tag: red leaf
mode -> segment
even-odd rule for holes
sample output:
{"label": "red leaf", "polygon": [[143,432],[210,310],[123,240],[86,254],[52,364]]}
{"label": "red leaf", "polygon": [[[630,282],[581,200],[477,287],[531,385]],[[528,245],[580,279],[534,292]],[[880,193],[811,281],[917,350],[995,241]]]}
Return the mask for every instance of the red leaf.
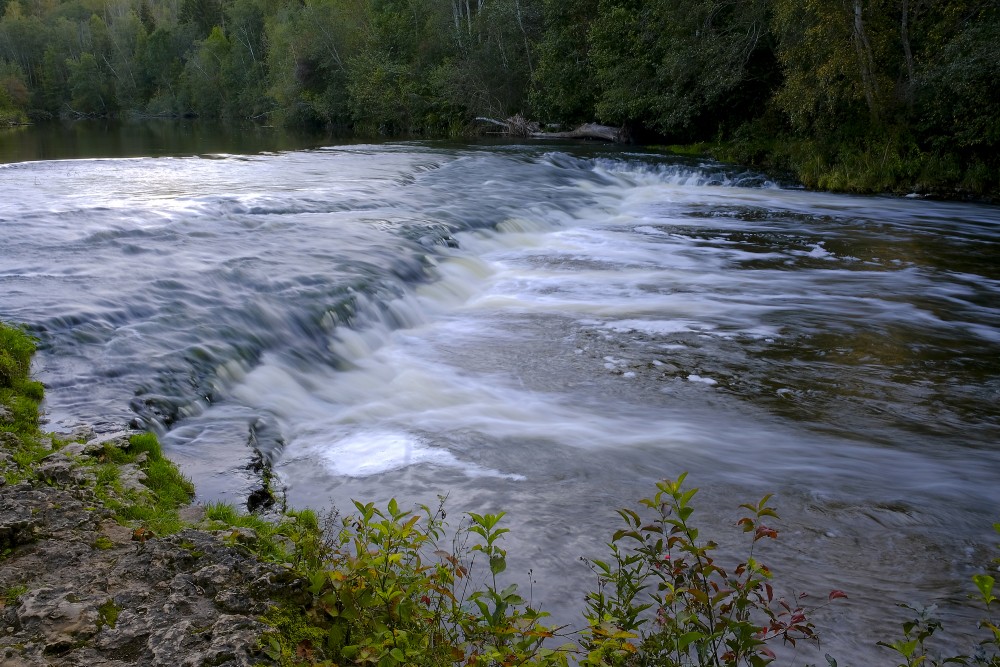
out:
{"label": "red leaf", "polygon": [[759,647],[759,652],[772,660],[775,660],[777,656],[772,650],[765,646]]}
{"label": "red leaf", "polygon": [[829,600],[833,601],[832,600],[840,598],[848,598],[847,594],[840,590],[832,590],[829,595]]}
{"label": "red leaf", "polygon": [[770,528],[762,525],[757,527],[755,534],[755,539],[761,539],[767,537],[772,539],[776,539],[778,534],[776,530]]}

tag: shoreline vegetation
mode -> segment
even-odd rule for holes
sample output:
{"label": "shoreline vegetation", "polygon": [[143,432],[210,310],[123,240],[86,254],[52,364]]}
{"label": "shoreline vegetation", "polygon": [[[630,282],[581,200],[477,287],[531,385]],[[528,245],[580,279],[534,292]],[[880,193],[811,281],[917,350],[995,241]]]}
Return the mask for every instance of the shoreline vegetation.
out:
{"label": "shoreline vegetation", "polygon": [[199,118],[282,127],[330,128],[363,136],[473,137],[495,128],[476,118],[537,120],[541,132],[571,131],[585,123],[600,123],[643,145],[702,145],[718,159],[793,174],[809,188],[866,193],[881,192],[995,199],[1000,191],[1000,99],[994,92],[1000,66],[995,54],[1000,25],[1000,4],[978,0],[747,0],[672,0],[653,3],[636,0],[305,0],[296,4],[265,0],[51,0],[0,0],[0,126],[65,118]]}
{"label": "shoreline vegetation", "polygon": [[[28,375],[35,342],[24,329],[0,323],[0,622],[0,660],[10,665],[375,665],[382,667],[421,665],[640,667],[766,665],[780,657],[787,646],[818,639],[811,613],[849,596],[835,589],[817,598],[786,598],[761,557],[768,543],[778,538],[780,522],[769,496],[740,506],[736,526],[748,542],[745,560],[734,565],[717,562],[713,543],[698,536],[692,501],[698,489],[686,487],[685,476],[661,482],[637,508],[617,510],[622,521],[603,558],[583,558],[595,575],[580,628],[556,627],[506,579],[503,514],[464,513],[456,525],[447,523],[445,504],[404,509],[393,499],[384,509],[355,500],[351,515],[287,509],[257,516],[224,504],[191,505],[194,487],[162,453],[154,435],[145,432],[97,436],[88,427],[64,436],[42,433],[38,415],[44,387]],[[879,643],[898,665],[1000,665],[1000,630],[994,615],[979,624],[986,637],[968,656],[937,657],[926,643],[940,626],[928,610],[908,609],[900,638]],[[994,576],[974,576],[976,603],[995,614]]]}

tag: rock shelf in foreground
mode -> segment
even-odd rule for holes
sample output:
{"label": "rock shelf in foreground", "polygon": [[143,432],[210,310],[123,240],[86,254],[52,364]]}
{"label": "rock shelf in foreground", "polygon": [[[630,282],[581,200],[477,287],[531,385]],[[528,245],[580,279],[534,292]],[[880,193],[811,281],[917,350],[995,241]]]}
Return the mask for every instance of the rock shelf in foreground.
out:
{"label": "rock shelf in foreground", "polygon": [[[259,619],[277,600],[301,585],[287,568],[262,562],[240,543],[248,529],[207,530],[202,507],[181,507],[180,518],[190,527],[163,538],[142,527],[121,524],[97,492],[97,469],[91,464],[110,447],[128,447],[127,437],[106,443],[84,437],[44,456],[25,473],[23,462],[15,461],[18,443],[14,434],[5,432],[0,443],[0,663],[8,667],[64,666],[115,667],[129,665],[187,667],[215,666],[238,667],[271,663],[258,649],[261,634],[271,630]],[[118,466],[118,489],[136,488],[145,482],[141,458]]]}

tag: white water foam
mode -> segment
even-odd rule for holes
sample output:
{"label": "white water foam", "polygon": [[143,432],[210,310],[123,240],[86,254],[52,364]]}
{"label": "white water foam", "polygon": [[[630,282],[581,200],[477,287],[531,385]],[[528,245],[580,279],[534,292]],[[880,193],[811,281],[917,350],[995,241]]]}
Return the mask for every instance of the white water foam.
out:
{"label": "white water foam", "polygon": [[425,465],[457,469],[469,477],[494,477],[520,481],[526,479],[521,475],[507,474],[458,459],[452,452],[442,448],[430,446],[419,437],[400,431],[363,430],[335,435],[324,429],[310,429],[310,432],[300,433],[287,453],[290,459],[303,456],[318,460],[334,475],[355,478],[369,477],[418,465]]}

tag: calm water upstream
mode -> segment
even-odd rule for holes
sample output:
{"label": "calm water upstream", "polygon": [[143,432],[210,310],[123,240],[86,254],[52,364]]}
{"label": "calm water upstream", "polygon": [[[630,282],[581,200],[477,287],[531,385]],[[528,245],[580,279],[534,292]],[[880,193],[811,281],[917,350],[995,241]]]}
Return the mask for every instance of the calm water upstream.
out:
{"label": "calm water upstream", "polygon": [[695,517],[728,555],[742,554],[733,526],[737,504],[776,491],[783,538],[765,553],[784,591],[844,589],[851,597],[815,616],[828,651],[846,664],[891,664],[891,656],[873,642],[893,636],[903,616],[895,602],[937,603],[948,627],[973,629],[979,613],[964,606],[970,575],[989,565],[1000,499],[1000,208],[980,205],[819,194],[776,185],[755,174],[648,153],[564,145],[469,145],[399,142],[240,155],[47,160],[0,164],[0,318],[27,323],[42,340],[36,374],[47,384],[50,428],[137,421],[162,433],[166,450],[197,483],[200,498],[241,501],[255,479],[247,468],[255,449],[273,463],[293,505],[350,507],[349,498],[433,503],[443,493],[452,512],[507,510],[512,577],[535,580],[533,596],[560,621],[575,621],[591,578],[579,555],[598,556],[617,524],[615,510],[651,493],[655,480],[685,472],[702,491]]}

